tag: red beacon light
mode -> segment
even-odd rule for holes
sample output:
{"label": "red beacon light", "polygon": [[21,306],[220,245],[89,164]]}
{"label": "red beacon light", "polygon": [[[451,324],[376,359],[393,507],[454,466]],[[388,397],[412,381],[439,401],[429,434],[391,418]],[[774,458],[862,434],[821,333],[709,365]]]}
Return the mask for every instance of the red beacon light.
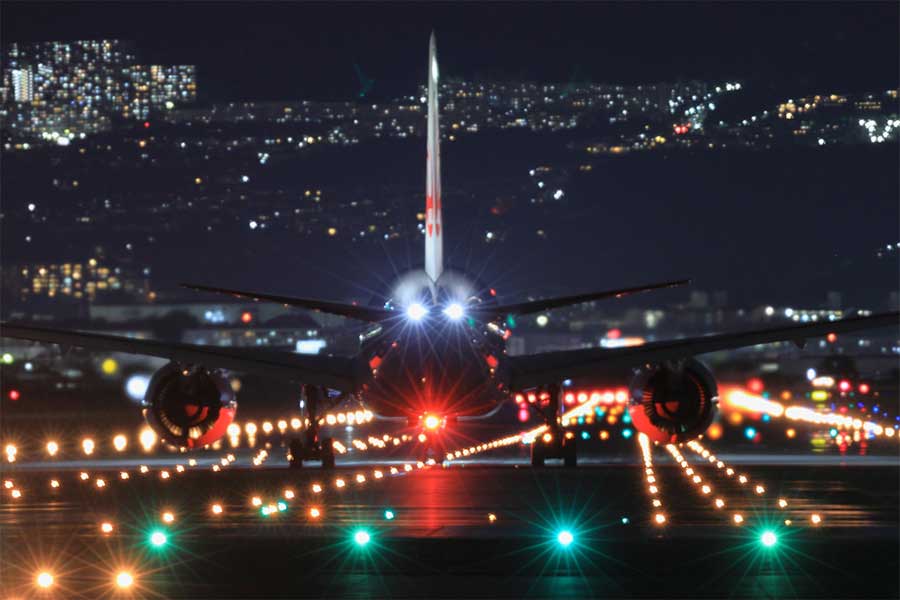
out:
{"label": "red beacon light", "polygon": [[426,414],[422,419],[422,423],[425,428],[429,430],[433,431],[438,429],[444,425],[444,419],[434,414]]}
{"label": "red beacon light", "polygon": [[846,392],[850,391],[851,387],[851,383],[847,380],[841,380],[838,385],[840,391],[842,392]]}
{"label": "red beacon light", "polygon": [[9,391],[8,396],[11,401],[16,401],[20,399],[20,393],[17,389],[13,389]]}
{"label": "red beacon light", "polygon": [[253,314],[248,311],[244,311],[241,315],[240,319],[241,319],[242,323],[247,324],[251,323],[253,319]]}
{"label": "red beacon light", "polygon": [[763,381],[759,378],[751,378],[747,383],[747,387],[752,393],[757,394],[761,393],[764,389],[764,385]]}
{"label": "red beacon light", "polygon": [[865,383],[860,383],[860,384],[858,388],[860,393],[863,394],[868,394],[871,390],[869,384]]}

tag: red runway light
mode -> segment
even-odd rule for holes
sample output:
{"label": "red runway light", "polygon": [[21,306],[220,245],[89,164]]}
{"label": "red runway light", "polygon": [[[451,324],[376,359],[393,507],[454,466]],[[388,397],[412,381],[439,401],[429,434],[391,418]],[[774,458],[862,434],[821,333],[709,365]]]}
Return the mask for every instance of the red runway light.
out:
{"label": "red runway light", "polygon": [[253,316],[250,312],[246,311],[241,314],[241,321],[246,324],[248,324],[253,320]]}
{"label": "red runway light", "polygon": [[859,392],[862,394],[868,394],[870,391],[870,386],[866,383],[861,383],[859,386]]}
{"label": "red runway light", "polygon": [[839,388],[841,392],[847,392],[852,388],[851,383],[847,380],[841,380],[839,383]]}
{"label": "red runway light", "polygon": [[433,430],[437,429],[441,424],[441,420],[438,416],[431,414],[425,416],[423,423],[426,429]]}
{"label": "red runway light", "polygon": [[761,379],[757,378],[751,378],[747,383],[747,387],[752,393],[758,394],[762,392],[764,388],[764,385]]}
{"label": "red runway light", "polygon": [[14,390],[10,390],[8,395],[9,399],[13,401],[17,401],[20,397],[20,393],[18,390],[12,389]]}

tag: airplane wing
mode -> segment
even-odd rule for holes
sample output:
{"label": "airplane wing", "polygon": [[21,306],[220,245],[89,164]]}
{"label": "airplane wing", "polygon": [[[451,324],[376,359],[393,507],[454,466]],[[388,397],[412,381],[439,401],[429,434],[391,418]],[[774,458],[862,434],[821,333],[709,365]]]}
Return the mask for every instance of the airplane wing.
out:
{"label": "airplane wing", "polygon": [[191,284],[179,284],[183,287],[198,291],[225,294],[240,298],[277,303],[286,307],[290,306],[328,313],[369,322],[379,322],[398,314],[389,310],[313,299],[299,298],[236,290]]}
{"label": "airplane wing", "polygon": [[474,307],[466,310],[473,316],[477,316],[489,320],[511,314],[517,315],[528,314],[591,301],[610,298],[619,298],[636,293],[681,286],[691,283],[689,279],[682,279],[658,283],[582,294],[521,303],[496,306]]}
{"label": "airplane wing", "polygon": [[654,342],[638,346],[608,349],[599,348],[552,352],[508,358],[512,389],[525,389],[569,378],[588,378],[601,368],[635,367],[648,363],[682,359],[704,353],[783,341],[792,341],[802,346],[808,338],[824,336],[830,333],[842,333],[888,326],[897,327],[900,322],[900,311],[869,316],[848,318],[836,321],[786,326],[750,331],[710,335],[676,340]]}
{"label": "airplane wing", "polygon": [[210,368],[218,368],[283,377],[305,383],[351,392],[356,390],[361,379],[359,375],[366,370],[357,368],[357,362],[354,358],[319,355],[303,355],[263,349],[207,346],[146,340],[101,334],[55,329],[15,323],[1,323],[0,328],[0,337],[4,337],[105,351],[160,357],[187,364],[200,364]]}

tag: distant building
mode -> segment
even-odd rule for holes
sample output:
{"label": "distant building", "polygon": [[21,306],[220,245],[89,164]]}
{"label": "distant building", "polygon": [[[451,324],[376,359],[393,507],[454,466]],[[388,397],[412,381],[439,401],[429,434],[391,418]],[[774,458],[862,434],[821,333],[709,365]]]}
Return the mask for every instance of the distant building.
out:
{"label": "distant building", "polygon": [[142,66],[137,64],[132,44],[119,40],[84,40],[68,42],[44,42],[7,45],[3,52],[3,72],[4,103],[0,117],[14,138],[37,139],[66,146],[72,139],[110,129],[115,118],[146,119],[153,110],[170,110],[177,106],[193,102],[196,98],[195,67],[188,65],[166,66],[162,65]]}

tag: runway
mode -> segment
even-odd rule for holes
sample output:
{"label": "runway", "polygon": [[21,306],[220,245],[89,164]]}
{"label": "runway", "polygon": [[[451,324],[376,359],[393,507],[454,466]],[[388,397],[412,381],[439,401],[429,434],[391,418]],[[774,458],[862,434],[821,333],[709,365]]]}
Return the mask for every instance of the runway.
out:
{"label": "runway", "polygon": [[[833,457],[757,456],[744,463],[724,454],[721,458],[750,479],[745,486],[708,465],[696,464],[696,472],[716,490],[706,497],[674,461],[659,460],[654,468],[663,508],[652,508],[643,467],[634,460],[585,457],[585,467],[530,469],[517,458],[480,457],[444,468],[376,457],[346,461],[334,471],[284,469],[275,451],[260,467],[251,467],[246,452],[223,464],[208,457],[188,465],[189,455],[143,458],[5,465],[3,475],[22,494],[16,499],[4,488],[0,517],[3,564],[0,579],[6,598],[34,597],[36,572],[53,570],[56,598],[88,598],[120,595],[113,579],[124,569],[135,577],[127,593],[141,597],[419,597],[427,594],[443,597],[769,597],[898,597],[898,473],[896,457]],[[148,536],[162,530],[167,538],[163,547],[153,547]],[[777,544],[767,548],[759,542],[765,531],[777,536]],[[558,543],[562,530],[573,535],[569,547]],[[364,547],[353,538],[362,530],[370,537]],[[663,526],[652,519],[659,509],[667,516]],[[714,507],[713,496],[728,500],[723,510]],[[103,534],[101,524],[110,523],[114,531]]]}

